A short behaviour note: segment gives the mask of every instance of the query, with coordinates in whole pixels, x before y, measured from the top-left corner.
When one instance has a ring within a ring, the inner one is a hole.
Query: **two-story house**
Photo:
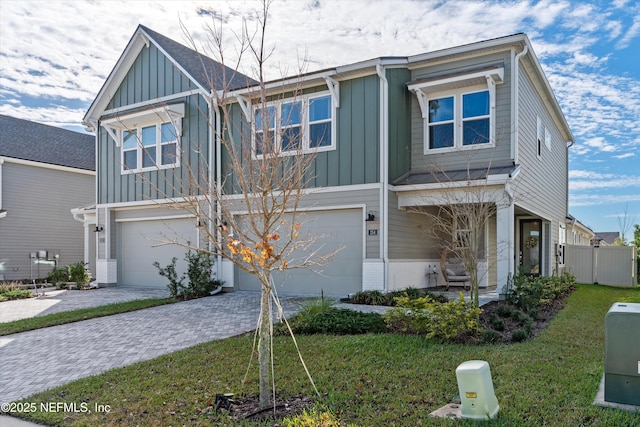
[[[207,165],[200,175],[205,180],[226,175],[215,137],[221,133],[215,93],[225,88],[236,121],[249,125],[253,133],[280,131],[259,120],[262,92],[279,101],[268,107],[274,116],[289,114],[285,124],[304,129],[303,149],[314,152],[313,188],[301,204],[311,231],[326,236],[326,249],[342,248],[320,275],[305,270],[290,272],[280,286],[280,292],[344,295],[365,289],[388,290],[436,285],[426,274],[430,267],[439,268],[441,243],[429,233],[433,226],[416,210],[432,208],[445,200],[442,196],[480,188],[496,209],[483,231],[486,259],[482,261],[482,287],[506,285],[509,275],[521,268],[532,274],[550,275],[557,269],[556,246],[564,242],[566,225],[568,148],[574,139],[526,35],[520,34],[408,57],[384,57],[269,82],[261,89],[255,81],[145,27],[139,26],[85,117],[85,124],[96,130],[97,166],[96,222],[97,226],[97,280],[102,284],[165,286],[152,263],[167,264],[173,256],[183,258],[184,248],[157,243],[173,233],[199,243],[201,231],[194,216],[171,208],[163,203],[184,194],[186,171]],[[258,281],[223,260],[216,267],[227,288],[258,290]]]
[[[93,230],[88,223],[82,228],[71,214],[70,209],[93,202],[95,191],[95,148],[93,136],[5,115],[0,115],[0,280],[44,279],[53,268],[84,261],[94,274],[95,246]]]

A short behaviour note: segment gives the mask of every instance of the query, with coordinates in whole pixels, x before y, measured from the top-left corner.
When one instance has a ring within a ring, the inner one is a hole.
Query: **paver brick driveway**
[[[41,391],[114,368],[132,364],[211,340],[227,338],[255,329],[259,311],[259,293],[238,291],[200,299],[157,307],[121,314],[0,337],[0,404],[24,398]],[[280,296],[286,315],[292,315],[296,310],[300,297]]]

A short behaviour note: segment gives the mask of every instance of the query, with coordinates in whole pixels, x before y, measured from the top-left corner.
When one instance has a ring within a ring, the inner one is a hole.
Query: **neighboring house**
[[[592,240],[595,236],[595,233],[587,226],[581,223],[581,222],[571,215],[567,215],[567,244],[576,245],[587,246],[591,245]]]
[[[591,241],[591,245],[607,246],[611,246],[615,244],[616,240],[620,238],[620,232],[595,232],[595,235]]]
[[[55,267],[83,261],[95,265],[95,247],[91,248],[91,234],[81,228],[71,215],[70,210],[75,207],[92,202],[95,198],[95,149],[93,136],[41,124],[0,114],[0,280],[15,280],[44,278]]]
[[[441,244],[427,233],[433,226],[413,209],[434,209],[443,196],[480,188],[498,212],[488,219],[483,246],[486,250],[481,285],[502,288],[519,268],[530,274],[550,275],[562,268],[556,256],[558,247],[566,242],[568,150],[574,139],[526,35],[515,35],[408,57],[383,57],[266,83],[268,95],[280,100],[269,107],[277,116],[298,107],[302,112],[293,125],[306,129],[305,149],[316,151],[313,189],[303,203],[310,232],[325,235],[328,248],[344,247],[320,275],[292,270],[280,287],[281,292],[343,295],[366,289],[388,290],[432,285],[426,274],[430,267],[439,265]],[[213,164],[202,179],[226,176],[227,171],[216,150],[216,133],[208,125],[219,123],[212,91],[220,91],[226,74],[228,94],[236,103],[231,109],[235,127],[265,132],[256,116],[260,89],[253,81],[145,27],[140,25],[83,120],[96,131],[97,157],[97,190],[95,212],[98,229],[97,276],[101,284],[165,286],[151,262],[168,263],[173,255],[182,258],[185,250],[175,245],[157,246],[163,236],[176,233],[193,242],[201,240],[195,218],[162,204],[179,194],[167,182],[179,183],[186,175],[185,165]],[[257,280],[224,261],[217,266],[227,288],[259,290]],[[302,90],[295,98],[285,99],[295,89]],[[464,225],[455,233],[465,233]]]

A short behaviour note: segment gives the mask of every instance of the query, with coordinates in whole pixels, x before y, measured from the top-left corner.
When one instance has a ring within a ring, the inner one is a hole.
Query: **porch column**
[[[509,277],[514,275],[514,246],[515,242],[514,207],[513,203],[506,200],[497,204],[496,221],[496,250],[497,290],[498,294],[502,294],[507,284]]]
[[[90,224],[85,220],[84,225],[83,223],[84,235],[84,246],[83,257],[83,261],[85,264],[89,263],[89,249],[90,233],[89,226]]]

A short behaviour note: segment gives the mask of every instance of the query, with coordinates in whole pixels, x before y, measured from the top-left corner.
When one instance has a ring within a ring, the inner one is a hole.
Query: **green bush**
[[[487,329],[482,332],[482,342],[487,343],[485,344],[490,344],[498,342],[502,337],[502,334],[501,334],[495,330],[491,329]]]
[[[386,305],[388,301],[386,295],[379,291],[374,290],[372,291],[361,291],[357,292],[350,298],[350,302],[354,304],[373,305]]]
[[[303,306],[297,314],[288,320],[293,332],[297,334],[324,334],[345,335],[369,333],[379,333],[386,332],[386,325],[381,316],[375,313],[365,313],[348,309],[342,309],[334,307],[332,301],[321,299],[317,299],[308,302]],[[274,327],[274,334],[279,335],[286,335],[289,333],[287,327],[283,322]]]
[[[70,281],[69,278],[68,268],[61,268],[55,267],[47,276],[47,282],[56,284]]]
[[[466,302],[462,293],[460,293],[458,301],[453,301],[442,303],[435,301],[429,296],[411,300],[407,297],[396,297],[396,303],[398,307],[390,310],[383,317],[389,327],[407,332],[412,332],[423,334],[428,338],[432,338],[448,340],[453,340],[465,334],[477,334],[479,327],[479,317],[481,309]]]
[[[68,274],[68,278],[70,282],[74,282],[80,285],[87,284],[90,280],[90,276],[88,271],[86,268],[87,264],[83,262],[76,262],[78,263],[71,264],[67,266]]]
[[[529,333],[525,328],[520,328],[516,330],[515,330],[512,335],[512,341],[517,342],[522,342],[528,339],[530,335],[530,331]]]
[[[197,298],[206,296],[223,285],[223,281],[218,280],[213,276],[211,271],[214,264],[213,259],[210,254],[202,252],[193,252],[189,250],[185,255],[185,259],[187,262],[187,272],[179,278],[176,269],[177,258],[173,257],[171,263],[165,267],[161,267],[157,261],[152,264],[158,269],[161,276],[166,277],[169,281],[168,287],[171,297],[187,299]],[[182,284],[187,278],[187,285]]]
[[[575,289],[576,285],[575,276],[569,273],[565,273],[561,276],[543,277],[528,276],[523,274],[518,274],[512,278],[512,284],[509,286],[510,290],[507,295],[507,299],[522,310],[528,312],[537,308],[545,305],[561,297]]]
[[[511,316],[514,310],[513,306],[509,304],[501,304],[500,306],[499,304],[497,311],[496,311],[499,316],[506,318]]]
[[[489,321],[491,325],[495,331],[503,331],[505,328],[505,322],[499,316],[495,314],[491,314],[489,318]]]
[[[0,301],[10,300],[23,299],[29,298],[33,296],[33,293],[29,290],[24,290],[16,289],[14,290],[10,290],[0,293]]]
[[[410,299],[417,299],[426,295],[437,301],[447,303],[449,298],[441,294],[433,294],[427,291],[426,292],[414,287],[409,287],[404,289],[383,293],[377,290],[361,291],[357,292],[350,298],[349,302],[355,304],[371,305],[394,306],[396,305],[395,298],[402,297],[407,297]]]

